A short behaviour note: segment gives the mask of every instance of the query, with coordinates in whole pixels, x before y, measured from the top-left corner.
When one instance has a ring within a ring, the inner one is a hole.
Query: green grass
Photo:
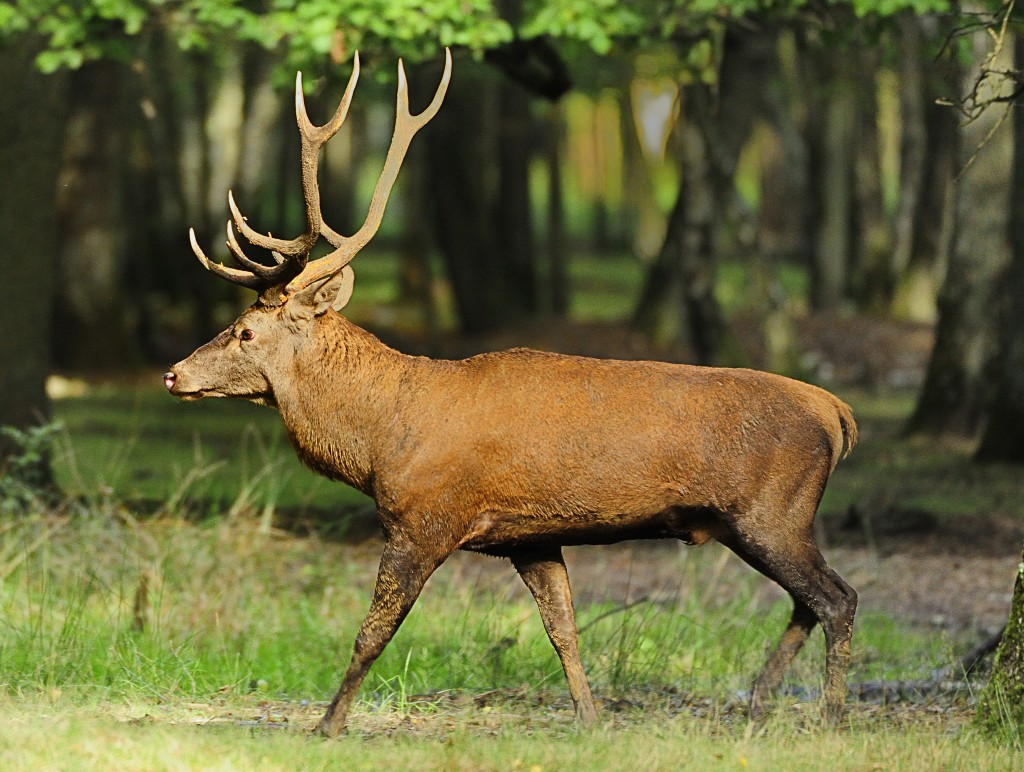
[[[135,520],[124,505],[109,500],[105,505],[4,519],[0,577],[0,764],[6,768],[48,768],[59,758],[90,766],[151,768],[163,754],[178,753],[185,768],[218,760],[224,768],[325,766],[342,756],[350,769],[385,764],[492,769],[520,759],[525,768],[608,767],[665,768],[682,760],[714,768],[754,765],[808,769],[827,750],[834,768],[869,768],[873,764],[957,768],[964,759],[978,760],[978,768],[1002,769],[994,744],[949,729],[964,725],[965,706],[954,701],[935,719],[923,710],[910,732],[894,730],[884,709],[852,705],[851,723],[841,733],[820,732],[816,700],[807,696],[785,697],[763,736],[748,734],[740,705],[745,690],[789,614],[788,602],[765,603],[765,581],[748,571],[719,573],[722,553],[709,548],[685,552],[677,589],[640,604],[580,603],[583,656],[596,694],[605,704],[603,723],[594,734],[576,734],[562,674],[531,600],[507,564],[466,555],[439,570],[396,638],[369,674],[351,718],[352,735],[340,747],[265,726],[309,730],[337,685],[370,594],[378,546],[346,544],[262,530],[259,521],[240,516],[192,522],[176,517]],[[951,643],[874,614],[859,619],[851,679],[915,678],[952,662]],[[821,678],[822,641],[817,633],[793,667],[788,684],[814,691]],[[42,742],[42,731],[53,732],[58,742]]]
[[[370,596],[378,547],[374,544],[359,547],[264,530],[258,520],[241,517],[193,523],[174,517],[138,521],[121,505],[112,502],[62,515],[11,516],[3,522],[4,544],[0,557],[0,679],[8,694],[29,694],[58,689],[86,696],[172,701],[216,694],[245,695],[254,683],[273,697],[326,699],[336,687]],[[723,553],[706,548],[687,554],[677,591],[624,609],[613,602],[580,605],[578,617],[589,675],[597,692],[613,695],[641,686],[652,690],[680,688],[719,703],[734,700],[759,669],[766,645],[777,637],[789,614],[788,602],[764,604],[765,580],[748,570],[704,586],[689,583],[687,576],[714,576]],[[461,556],[455,567],[442,567],[367,680],[363,697],[377,700],[439,690],[564,689],[561,671],[530,599],[509,566],[488,559]],[[852,679],[915,678],[952,661],[951,643],[901,626],[886,617],[868,616],[859,621]],[[794,685],[814,689],[820,680],[822,643],[818,634],[798,661],[792,676]]]
[[[860,428],[860,442],[848,458],[841,461],[825,493],[819,511],[826,517],[843,517],[849,506],[856,505],[862,515],[874,519],[876,527],[884,527],[894,509],[904,512],[915,510],[931,516],[938,527],[947,527],[977,519],[1020,522],[1024,515],[1019,505],[1023,489],[1019,467],[1007,464],[977,464],[972,461],[974,447],[971,441],[936,441],[929,438],[907,440],[900,432],[914,405],[915,395],[909,392],[885,393],[855,391],[839,395],[851,403]]]
[[[642,284],[645,268],[641,262],[631,255],[616,254],[587,259],[574,259],[569,262],[571,296],[570,313],[574,319],[584,322],[611,322],[630,318]]]

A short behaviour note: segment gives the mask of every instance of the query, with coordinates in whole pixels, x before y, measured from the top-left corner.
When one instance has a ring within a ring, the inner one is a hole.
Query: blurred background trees
[[[583,262],[613,283],[625,265],[639,277],[634,300],[612,322],[635,331],[663,356],[705,363],[752,365],[828,382],[829,372],[804,356],[794,322],[865,317],[935,325],[936,343],[908,431],[978,438],[996,404],[1001,415],[1019,415],[1019,325],[1009,324],[1015,307],[1014,162],[1018,130],[1003,102],[1016,89],[1011,6],[965,6],[935,0],[775,3],[581,0],[351,0],[239,4],[233,0],[97,0],[72,4],[25,0],[0,3],[0,74],[10,98],[0,128],[8,185],[0,212],[9,245],[2,255],[6,290],[0,424],[27,425],[46,416],[45,374],[158,368],[217,331],[245,300],[197,269],[182,234],[193,225],[202,244],[220,241],[230,187],[255,225],[277,235],[299,230],[297,143],[292,125],[290,83],[301,67],[313,114],[327,114],[359,48],[366,72],[347,127],[326,152],[322,185],[328,219],[342,232],[358,223],[390,132],[394,60],[405,56],[415,84],[433,84],[443,45],[455,49],[456,75],[444,110],[411,153],[376,248],[398,259],[395,281],[429,349],[444,334],[488,335],[579,322],[575,278]],[[1021,445],[988,439],[985,457],[1021,457]],[[959,100],[966,94],[992,108],[971,113]]]

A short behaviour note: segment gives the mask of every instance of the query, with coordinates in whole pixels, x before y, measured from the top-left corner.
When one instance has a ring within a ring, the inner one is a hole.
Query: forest
[[[294,89],[297,70],[311,120],[328,120],[359,57],[362,75],[343,129],[321,152],[318,186],[324,219],[341,235],[361,228],[392,139],[398,59],[405,63],[414,113],[431,101],[449,48],[454,71],[441,111],[413,140],[376,237],[354,263],[355,289],[345,316],[403,352],[448,360],[520,346],[595,357],[762,369],[826,387],[854,406],[862,442],[840,466],[820,508],[819,535],[869,587],[862,654],[855,634],[849,734],[793,747],[779,741],[815,725],[796,686],[766,735],[745,733],[736,697],[788,612],[778,596],[716,553],[689,558],[650,544],[569,558],[569,570],[590,585],[577,596],[583,660],[619,735],[589,745],[559,723],[572,712],[541,627],[520,633],[526,602],[484,568],[460,558],[432,606],[409,619],[355,711],[360,766],[382,762],[494,769],[509,759],[557,768],[564,759],[612,769],[624,746],[652,730],[649,768],[666,767],[683,752],[666,737],[687,719],[692,764],[813,768],[817,742],[838,742],[839,767],[1002,766],[1021,754],[1024,707],[1024,304],[1024,11],[1010,2],[927,0],[334,0],[79,0],[1,0],[0,5],[0,143],[3,300],[0,309],[0,710],[16,729],[0,731],[0,758],[20,766],[53,763],[57,756],[14,754],[37,737],[29,715],[50,704],[69,737],[122,736],[104,720],[153,722],[163,735],[125,740],[131,754],[159,753],[176,725],[308,727],[339,675],[370,591],[379,538],[370,500],[302,470],[269,410],[223,404],[183,407],[163,393],[161,373],[229,325],[254,298],[252,291],[210,278],[189,247],[189,228],[212,259],[233,266],[228,192],[256,230],[289,239],[306,228]],[[264,748],[232,747],[230,766],[246,767],[261,752],[274,766],[321,766],[327,757],[269,737]],[[695,648],[683,650],[654,608],[674,608],[691,622]],[[492,713],[538,734],[537,745],[503,734]],[[795,677],[817,691],[819,643]],[[880,743],[879,759],[842,744],[859,733]],[[76,757],[100,765],[119,763],[117,752]],[[503,756],[476,743],[481,735],[497,736]],[[487,666],[482,680],[454,658]],[[203,766],[207,736],[187,765]],[[709,635],[725,623],[729,643]]]

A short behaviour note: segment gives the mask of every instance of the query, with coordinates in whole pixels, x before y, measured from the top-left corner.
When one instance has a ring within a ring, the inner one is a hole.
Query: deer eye
[[[254,331],[250,329],[246,328],[241,331],[239,338],[243,341],[250,341],[254,339],[255,335]]]

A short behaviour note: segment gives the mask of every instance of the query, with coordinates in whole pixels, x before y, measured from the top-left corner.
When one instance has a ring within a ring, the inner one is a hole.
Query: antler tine
[[[360,73],[360,58],[357,50],[354,55],[352,72],[344,94],[334,115],[327,124],[317,127],[309,120],[305,105],[301,82],[301,72],[297,73],[295,106],[297,123],[302,136],[316,142],[318,149],[338,132],[345,121]]]
[[[354,55],[352,72],[342,99],[332,118],[322,126],[316,126],[309,119],[304,101],[301,71],[296,76],[295,99],[296,118],[301,140],[301,161],[303,190],[306,207],[307,230],[295,239],[285,240],[262,234],[249,226],[234,201],[233,196],[229,191],[229,207],[236,227],[241,234],[255,246],[270,250],[287,257],[306,257],[320,236],[322,220],[317,176],[319,151],[324,144],[337,133],[345,121],[360,74],[360,63],[358,53]],[[304,258],[299,266],[289,264],[287,269],[298,273],[305,265]],[[282,268],[267,278],[285,278],[286,269]]]
[[[312,247],[319,235],[319,227],[313,230],[309,230],[294,239],[289,240],[276,238],[260,233],[249,226],[233,198],[233,192],[229,190],[228,195],[228,205],[236,228],[249,242],[258,247],[279,252],[288,256],[295,256],[307,253]],[[307,226],[310,225],[310,217],[307,211]]]
[[[279,239],[259,233],[249,226],[229,189],[228,204],[232,217],[226,228],[227,245],[244,270],[235,269],[211,261],[199,246],[193,230],[190,230],[190,242],[197,257],[207,270],[236,284],[258,290],[262,290],[281,285],[300,274],[307,262],[309,253],[320,236],[322,220],[317,177],[319,149],[341,128],[348,113],[360,71],[359,57],[357,52],[353,62],[353,69],[344,95],[333,117],[323,126],[315,126],[309,120],[303,97],[301,72],[297,73],[295,103],[296,115],[301,141],[302,182],[306,207],[306,232],[291,240]],[[248,258],[238,243],[232,225],[254,245],[271,251],[275,265],[264,265]]]
[[[345,267],[375,234],[380,225],[390,193],[411,141],[416,132],[434,117],[441,106],[451,79],[452,61],[450,49],[446,48],[445,66],[441,81],[431,102],[425,110],[417,115],[412,115],[409,108],[408,85],[403,63],[399,60],[395,128],[385,164],[377,183],[366,219],[358,231],[351,237],[343,237],[324,223],[320,227],[321,234],[337,249],[324,257],[308,265],[285,288],[285,292],[293,292],[327,276],[336,274]]]
[[[227,267],[219,263],[214,263],[208,258],[200,247],[196,238],[194,229],[190,227],[189,234],[190,243],[194,253],[206,270],[233,283],[255,290],[264,289],[265,281],[254,273]]]
[[[226,244],[236,259],[242,266],[265,282],[271,282],[276,279],[281,271],[277,267],[284,263],[284,257],[278,253],[274,253],[276,266],[270,267],[252,260],[244,253],[235,236],[232,220],[228,220],[226,224]]]

